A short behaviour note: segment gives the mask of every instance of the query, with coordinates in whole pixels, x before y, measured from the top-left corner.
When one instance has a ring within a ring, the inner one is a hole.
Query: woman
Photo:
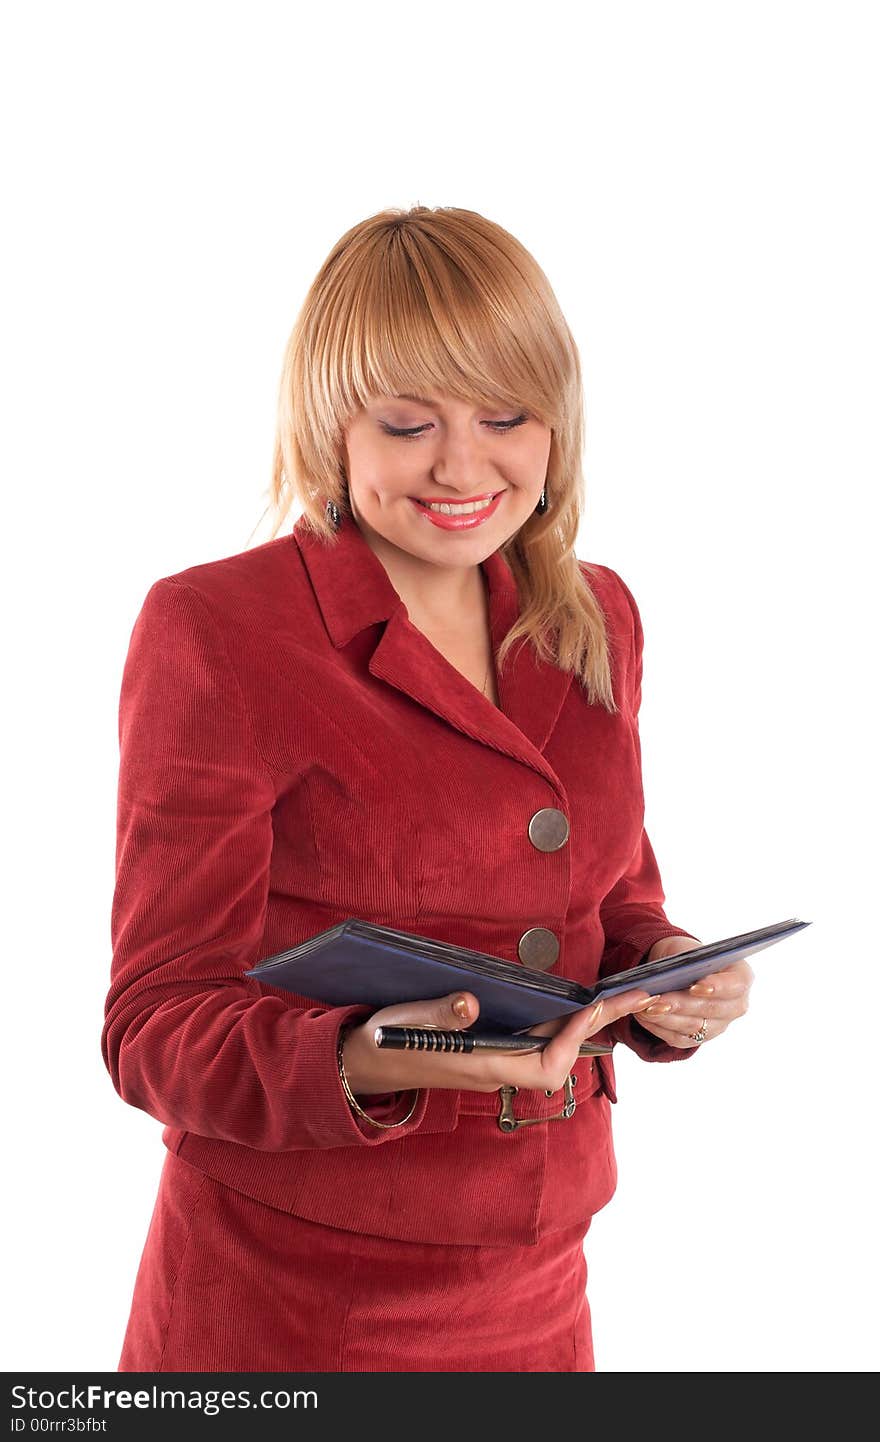
[[[639,990],[537,1029],[554,1039],[534,1055],[428,1055],[377,1049],[372,1032],[381,1021],[471,1026],[479,1006],[467,990],[417,1005],[329,1007],[244,976],[255,963],[353,915],[582,980],[697,946],[698,939],[666,918],[660,874],[645,830],[638,733],[643,634],[634,597],[613,569],[574,556],[582,507],[582,399],[578,353],[543,271],[512,235],[470,210],[416,208],[374,215],[341,237],[315,279],[292,334],[283,371],[272,494],[278,524],[268,543],[155,581],[135,622],[121,688],[117,878],[112,917],[113,958],[102,1053],[120,1096],[163,1122],[167,1153],[119,1365],[122,1371],[594,1371],[583,1242],[592,1217],[616,1187],[609,1105],[615,1098],[611,1056],[578,1059],[582,1039],[622,1043],[650,1062],[689,1057],[745,1012],[752,971],[741,962],[685,992],[652,999]],[[516,1126],[500,1129],[501,1086],[510,1086]],[[276,533],[295,500],[303,507],[290,536]],[[560,1116],[566,1087],[576,1109]]]

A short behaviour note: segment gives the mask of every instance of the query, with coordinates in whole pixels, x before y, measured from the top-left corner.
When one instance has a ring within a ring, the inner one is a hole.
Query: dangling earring
[[[328,499],[325,509],[326,516],[334,530],[338,531],[341,524],[341,514],[339,508],[332,499]]]
[[[543,515],[546,512],[548,505],[546,490],[546,486],[542,488],[539,500],[535,508],[535,513]]]

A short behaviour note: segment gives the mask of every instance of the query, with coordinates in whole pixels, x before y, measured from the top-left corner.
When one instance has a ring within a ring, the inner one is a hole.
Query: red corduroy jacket
[[[609,1101],[615,1100],[612,1059],[578,1063],[575,1115],[504,1134],[497,1125],[498,1094],[434,1089],[423,1091],[411,1121],[396,1130],[378,1130],[352,1116],[337,1075],[336,1046],[340,1025],[369,1016],[368,1006],[330,1007],[244,978],[247,967],[351,916],[475,948],[516,963],[524,932],[543,927],[559,945],[554,971],[587,983],[639,961],[659,937],[692,934],[668,921],[658,867],[646,832],[638,730],[643,636],[636,603],[620,576],[605,565],[581,563],[608,620],[617,715],[589,702],[579,680],[516,646],[498,678],[500,708],[476,690],[413,625],[385,570],[349,517],[331,546],[296,522],[292,534],[154,582],[135,621],[121,683],[117,855],[111,926],[113,956],[101,1050],[119,1096],[164,1123],[164,1144],[196,1169],[275,1207],[339,1228],[414,1241],[490,1244],[534,1242],[547,1229],[588,1222],[616,1188]],[[508,564],[498,551],[484,561],[494,651],[518,615],[518,592]],[[685,1058],[625,1018],[610,1033],[650,1062]],[[530,840],[529,821],[543,807],[564,813],[569,839],[555,851],[542,851]],[[562,1097],[521,1091],[514,1101],[518,1116],[552,1116]],[[402,1115],[393,1094],[383,1116]]]

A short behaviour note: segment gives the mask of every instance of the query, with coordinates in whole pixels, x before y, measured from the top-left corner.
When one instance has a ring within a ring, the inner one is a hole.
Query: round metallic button
[[[528,835],[531,842],[541,852],[552,852],[563,846],[569,838],[569,823],[563,812],[553,807],[547,807],[539,810],[531,817],[528,828]]]
[[[524,932],[519,940],[517,950],[520,961],[526,966],[541,970],[546,970],[553,966],[559,955],[560,948],[558,938],[551,930],[541,927],[533,927]]]

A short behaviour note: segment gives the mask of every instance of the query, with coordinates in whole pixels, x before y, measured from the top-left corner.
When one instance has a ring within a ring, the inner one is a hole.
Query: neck
[[[365,539],[380,561],[410,614],[440,625],[448,625],[455,620],[477,619],[483,614],[485,602],[485,581],[480,565],[449,567],[426,561],[395,546],[363,523],[358,522]]]

